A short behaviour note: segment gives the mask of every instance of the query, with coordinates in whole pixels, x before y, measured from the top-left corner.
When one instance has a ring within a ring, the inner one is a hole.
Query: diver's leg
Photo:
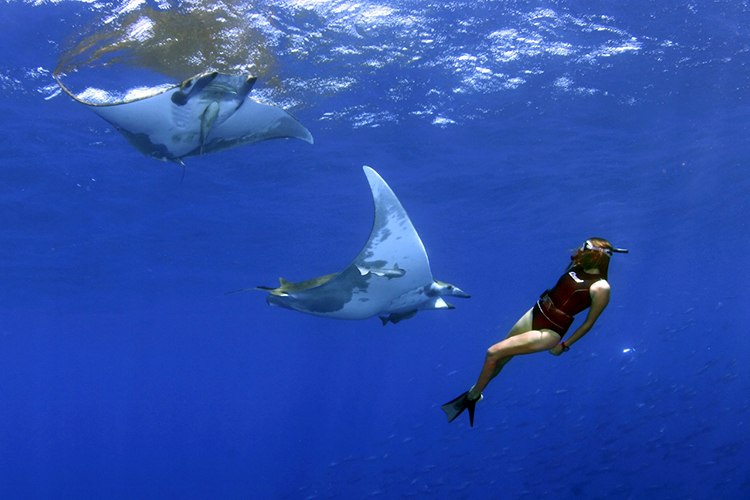
[[[507,334],[506,339],[531,330],[532,328],[532,316],[533,308],[527,311],[516,323]],[[497,361],[496,365],[490,377],[490,381],[498,375],[502,369],[514,356],[511,355]],[[478,397],[478,394],[471,393],[471,396],[475,396]]]
[[[513,326],[506,339],[492,346],[488,349],[484,364],[476,384],[469,391],[468,398],[473,400],[478,398],[492,379],[497,376],[514,355],[534,353],[549,349],[558,344],[560,338],[558,334],[549,330],[531,330],[531,309]]]
[[[511,329],[506,337],[506,339],[531,330],[532,328],[532,313],[533,309],[531,309],[521,317]],[[495,368],[489,380],[493,379],[499,374],[502,369],[514,356],[511,355],[497,361]]]

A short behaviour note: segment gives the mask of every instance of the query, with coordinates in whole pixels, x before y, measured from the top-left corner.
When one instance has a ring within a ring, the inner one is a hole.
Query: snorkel
[[[615,253],[629,253],[629,249],[611,247],[613,248],[604,248],[598,247],[593,244],[591,240],[586,240],[579,250],[583,251],[592,250],[605,253],[609,256],[611,256]]]

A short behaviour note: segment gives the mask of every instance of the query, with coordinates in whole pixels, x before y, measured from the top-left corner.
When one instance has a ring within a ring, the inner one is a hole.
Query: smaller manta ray
[[[256,101],[247,97],[257,78],[246,75],[229,75],[216,72],[208,72],[194,76],[179,84],[146,96],[120,102],[100,104],[83,100],[69,91],[55,74],[55,78],[63,91],[111,124],[140,152],[147,156],[164,161],[171,161],[181,164],[183,158],[216,152],[273,138],[297,138],[313,144],[312,135],[296,118],[277,106]]]
[[[339,319],[360,320],[378,315],[385,326],[388,322],[395,323],[413,317],[419,310],[454,309],[442,296],[467,298],[471,297],[457,287],[433,278],[425,249],[410,219],[396,196],[383,179],[371,168],[363,167],[373,195],[375,213],[373,225],[368,241],[353,261],[342,272],[327,275],[294,284],[281,278],[279,287],[256,287],[238,291],[258,289],[270,292],[266,299],[269,305],[282,307],[313,315]]]

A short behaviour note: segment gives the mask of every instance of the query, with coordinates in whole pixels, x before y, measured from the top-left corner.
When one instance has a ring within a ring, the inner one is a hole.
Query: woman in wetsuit
[[[552,289],[546,291],[532,308],[518,320],[504,340],[490,347],[487,352],[485,361],[476,384],[467,392],[442,406],[448,417],[448,422],[452,422],[467,407],[472,427],[475,405],[482,397],[482,393],[489,383],[515,355],[532,353],[548,350],[551,354],[558,356],[569,349],[572,345],[589,332],[609,302],[610,288],[607,279],[610,258],[614,251],[626,254],[627,250],[614,248],[608,241],[600,238],[591,238],[584,243],[571,258],[571,264]],[[589,312],[585,320],[566,341],[560,341],[573,323],[573,317],[588,308]]]

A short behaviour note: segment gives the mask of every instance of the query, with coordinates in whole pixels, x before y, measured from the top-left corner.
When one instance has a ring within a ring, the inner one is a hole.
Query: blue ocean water
[[[680,499],[746,498],[750,491],[750,370],[743,357],[750,344],[740,319],[749,301],[750,196],[750,9],[745,1],[682,2],[458,1],[453,2],[320,0],[188,2],[130,0],[113,2],[35,1],[0,3],[0,122],[4,140],[0,141],[0,499],[106,499],[543,498]],[[206,69],[246,71],[259,76],[253,94],[291,111],[313,133],[315,144],[279,139],[185,160],[186,168],[145,158],[108,124],[60,91],[51,74],[58,69],[76,93],[92,87],[118,94],[139,86],[174,83]],[[374,167],[398,195],[424,241],[435,277],[456,284],[473,296],[450,311],[428,311],[385,329],[378,320],[336,321],[266,306],[263,292],[224,295],[225,291],[277,283],[278,276],[299,281],[343,269],[365,243],[372,223],[372,200],[361,166]],[[473,384],[486,352],[566,267],[570,250],[592,236],[602,236],[631,251],[614,257],[610,270],[612,301],[592,332],[560,358],[544,353],[516,358],[487,389],[472,429],[464,417],[448,425],[440,406]]]

